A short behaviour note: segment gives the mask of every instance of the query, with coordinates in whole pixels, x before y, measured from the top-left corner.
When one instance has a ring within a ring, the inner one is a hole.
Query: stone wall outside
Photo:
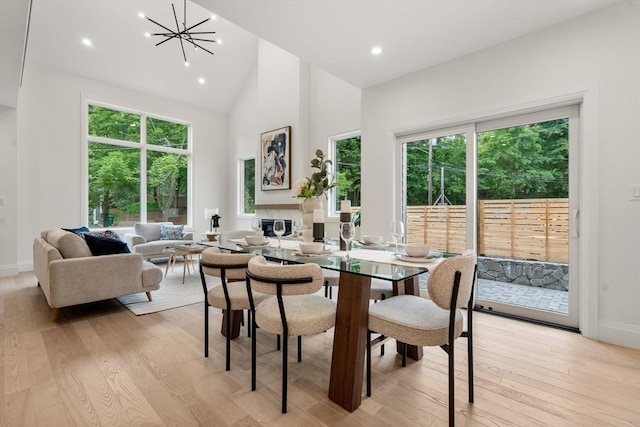
[[[564,291],[568,291],[568,280],[569,276],[568,265],[559,263],[507,259],[484,257],[478,257],[478,278],[502,282]]]

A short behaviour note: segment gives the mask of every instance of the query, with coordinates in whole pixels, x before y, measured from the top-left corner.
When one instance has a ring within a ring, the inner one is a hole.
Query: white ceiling
[[[185,52],[190,65],[185,67],[179,40],[174,39],[156,47],[153,46],[164,39],[160,37],[145,37],[143,33],[166,32],[161,28],[137,15],[141,12],[163,25],[175,30],[176,26],[170,0],[117,1],[111,0],[33,0],[27,57],[27,66],[37,66],[59,70],[83,77],[156,95],[190,105],[224,112],[228,112],[247,77],[255,66],[257,57],[257,37],[218,17],[197,27],[192,31],[216,31],[215,37],[222,39],[222,44],[201,42],[204,47],[214,52],[213,56],[201,50],[197,51],[185,44]],[[187,27],[196,24],[213,14],[197,5],[187,1]],[[183,1],[174,1],[179,24],[183,22]],[[82,38],[89,38],[94,43],[90,48],[82,44]],[[200,77],[205,79],[205,85],[198,83]]]
[[[33,0],[26,66],[51,68],[95,80],[156,95],[190,105],[227,113],[257,62],[257,36],[265,39],[358,87],[364,88],[466,55],[616,3],[621,0],[204,0],[187,1],[187,24],[191,25],[209,16],[212,10],[219,18],[201,25],[198,29],[215,31],[224,43],[212,46],[215,56],[186,49],[191,67],[185,68],[178,40],[172,40],[156,48],[154,38],[145,38],[143,33],[157,31],[155,25],[138,17],[138,11],[169,27],[175,27],[170,0]],[[24,6],[12,15],[4,13],[1,21],[3,66],[9,57],[16,59],[7,52],[7,34],[20,32],[5,23],[24,21]],[[382,46],[383,54],[375,57],[369,52],[374,45]],[[182,1],[175,0],[178,21],[182,21]],[[94,44],[90,49],[81,44],[82,37],[90,38]],[[0,0],[1,4],[15,3],[26,4],[27,0]],[[199,76],[207,79],[204,86],[197,82]],[[23,30],[12,39],[22,40]]]

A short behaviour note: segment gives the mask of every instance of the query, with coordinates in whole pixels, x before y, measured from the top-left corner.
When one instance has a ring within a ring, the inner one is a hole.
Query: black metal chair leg
[[[251,316],[251,311],[249,310],[247,310],[247,322],[248,320],[247,327],[247,331],[248,337],[251,337],[251,323],[252,325]]]
[[[226,333],[226,370],[229,371],[230,369],[230,362],[231,340],[231,312],[227,310]]]
[[[255,316],[254,314],[251,324],[252,332],[251,343],[252,341],[251,348],[251,390],[254,391],[256,390],[256,333],[256,329]]]
[[[367,335],[366,358],[366,393],[367,397],[371,397],[371,331],[367,329]]]
[[[297,341],[298,349],[297,347],[298,355],[298,362],[301,362],[302,358],[302,337],[300,336],[297,337]]]
[[[448,370],[449,392],[449,427],[455,427],[455,397],[454,390],[455,386],[454,367],[454,342],[452,341],[448,348]]]
[[[472,322],[472,313],[473,309],[472,308],[468,310],[467,344],[468,358],[468,384],[469,402],[472,403],[474,402],[474,378],[473,355],[473,345]]]
[[[282,383],[282,413],[287,413],[287,398],[288,364],[288,334],[283,336],[283,365],[282,370],[283,374]]]
[[[277,338],[276,344],[277,346],[277,350],[280,351],[281,347],[281,337],[278,333]]]
[[[209,334],[209,318],[208,314],[209,310],[208,307],[208,303],[205,298],[204,305],[204,323],[205,321],[204,328],[204,356],[208,358],[208,353],[209,346],[208,342]]]
[[[407,345],[406,343],[402,343],[402,367],[406,367],[406,359],[407,349]]]

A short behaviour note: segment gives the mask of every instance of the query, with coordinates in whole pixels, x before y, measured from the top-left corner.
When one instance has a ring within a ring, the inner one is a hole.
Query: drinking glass
[[[349,259],[350,257],[349,253],[350,249],[351,243],[355,236],[355,226],[353,222],[340,222],[340,236],[345,243],[347,253],[346,258]]]
[[[391,227],[391,233],[395,243],[395,252],[397,255],[398,251],[398,241],[401,240],[404,234],[404,223],[401,221],[393,221]]]
[[[293,227],[296,233],[297,238],[298,240],[302,240],[302,234],[304,229],[304,225],[302,221],[303,220],[298,219],[293,221]]]
[[[281,247],[281,238],[285,232],[285,224],[284,220],[275,220],[274,222],[273,229],[274,235],[275,233],[278,238],[278,249],[282,248]]]
[[[253,218],[252,221],[252,228],[255,232],[256,233],[262,234],[261,219],[259,218]]]

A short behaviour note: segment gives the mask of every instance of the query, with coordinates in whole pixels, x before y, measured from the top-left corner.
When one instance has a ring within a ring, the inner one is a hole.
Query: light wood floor
[[[295,350],[290,352],[289,414],[280,414],[281,353],[276,351],[274,337],[258,333],[258,391],[250,392],[250,340],[244,334],[232,344],[232,371],[224,371],[224,339],[219,335],[220,312],[211,308],[210,358],[203,358],[203,310],[200,304],[143,316],[135,316],[114,300],[61,310],[59,323],[48,322],[50,311],[32,273],[0,279],[1,342],[0,407],[2,426],[95,426],[171,425],[244,426],[261,425],[320,426],[324,425],[359,426],[445,426],[447,422],[447,380],[446,355],[440,348],[425,348],[425,357],[401,369],[400,358],[392,351],[393,343],[388,343],[385,357],[374,351],[373,370],[373,397],[365,398],[360,408],[350,414],[327,399],[332,332],[304,339],[303,363],[295,363]],[[476,400],[474,405],[467,403],[465,339],[457,340],[456,387],[456,423],[461,426],[640,426],[640,352],[586,339],[577,334],[479,313],[475,316]]]

